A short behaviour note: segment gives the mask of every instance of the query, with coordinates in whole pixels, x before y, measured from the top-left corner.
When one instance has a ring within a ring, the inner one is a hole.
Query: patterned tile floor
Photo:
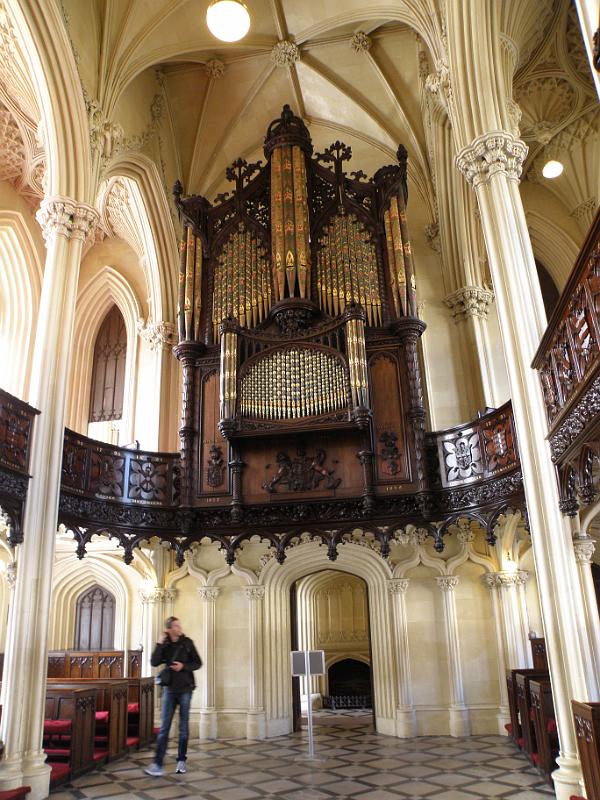
[[[191,745],[189,750],[187,775],[174,775],[176,749],[169,750],[165,764],[168,774],[162,778],[150,778],[141,771],[152,759],[151,749],[134,753],[129,759],[114,762],[55,791],[50,800],[75,800],[81,798],[165,800],[188,797],[200,800],[252,800],[258,798],[277,800],[324,800],[350,798],[365,800],[428,800],[484,800],[502,798],[513,800],[549,800],[554,794],[525,759],[504,736],[483,736],[458,739],[447,737],[423,737],[411,740],[403,740],[374,733],[368,715],[360,719],[355,715],[328,715],[318,714],[315,723],[315,760],[308,759],[307,731],[266,741],[231,740]]]

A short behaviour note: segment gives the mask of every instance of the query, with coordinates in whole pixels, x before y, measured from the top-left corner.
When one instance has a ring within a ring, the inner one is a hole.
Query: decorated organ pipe
[[[233,326],[225,322],[221,326],[220,386],[220,412],[221,424],[234,418],[236,414],[237,384],[237,356],[238,336],[237,332]]]
[[[394,306],[397,316],[416,316],[416,288],[412,255],[412,250],[408,230],[404,197],[401,190],[397,195],[393,195],[389,200],[389,204],[384,213],[384,223],[386,239],[386,248],[391,292]]]
[[[346,313],[346,343],[349,369],[351,398],[354,410],[368,409],[368,386],[367,363],[365,336],[365,322],[359,308],[354,307]]]
[[[180,243],[180,259],[178,309],[178,328],[179,340],[188,342],[199,341],[201,335],[200,328],[203,258],[201,240],[195,234],[191,226],[184,226],[182,239]]]

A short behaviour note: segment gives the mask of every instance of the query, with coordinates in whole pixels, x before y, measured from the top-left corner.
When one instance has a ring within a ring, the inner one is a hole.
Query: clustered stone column
[[[585,663],[589,656],[589,642],[574,636],[585,616],[583,599],[577,576],[569,526],[560,513],[555,472],[546,438],[548,432],[544,402],[539,377],[530,365],[546,326],[546,319],[518,183],[527,149],[526,145],[509,132],[500,130],[480,135],[457,155],[456,164],[476,192],[486,242],[504,345],[530,525],[561,751],[557,761],[558,769],[553,775],[558,799],[565,800],[578,791],[581,773],[570,703],[571,699],[599,700],[597,679],[586,670]]]
[[[417,733],[416,718],[413,700],[410,664],[410,658],[406,601],[406,594],[411,580],[405,577],[404,579],[393,579],[388,581],[388,590],[392,598],[392,606],[394,626],[394,639],[396,651],[396,659],[398,675],[396,721],[397,735],[402,738],[413,738]]]
[[[464,701],[464,691],[461,661],[458,622],[454,591],[459,582],[459,576],[442,576],[435,579],[438,586],[442,592],[448,660],[450,687],[450,705],[449,712],[450,734],[455,737],[462,737],[470,735],[470,722],[469,711]]]
[[[143,608],[143,618],[142,625],[143,633],[142,676],[151,676],[151,665],[150,661],[153,650],[159,637],[163,631],[166,618],[172,615],[173,604],[176,597],[176,590],[156,587],[139,591]]]
[[[81,252],[84,241],[94,228],[98,218],[98,212],[92,207],[65,197],[51,197],[43,201],[37,215],[46,243],[46,258],[36,333],[29,402],[41,412],[34,427],[30,468],[32,473],[23,523],[24,541],[18,548],[17,558],[19,566],[14,596],[14,606],[19,612],[12,615],[6,641],[3,680],[7,702],[3,708],[0,735],[5,744],[4,758],[0,763],[0,790],[23,785],[31,785],[30,800],[47,798],[50,772],[41,744],[45,704],[48,631],[64,432],[65,403]]]
[[[598,624],[598,608],[594,583],[591,566],[592,560],[596,547],[594,540],[590,536],[573,536],[573,542],[575,557],[577,564],[580,584],[585,606],[585,635],[588,636],[593,658],[585,664],[587,671],[593,673],[587,678],[590,682],[597,679],[600,674],[600,630]]]
[[[265,594],[265,586],[252,585],[244,587],[244,591],[249,603],[249,643],[250,659],[249,682],[249,705],[247,719],[247,739],[261,739],[265,738],[266,723],[264,705],[263,678],[263,602]]]
[[[202,605],[202,634],[201,651],[204,666],[200,674],[200,716],[199,739],[217,739],[218,723],[215,701],[216,666],[215,662],[216,646],[215,607],[217,598],[220,593],[220,587],[204,586],[197,589]]]

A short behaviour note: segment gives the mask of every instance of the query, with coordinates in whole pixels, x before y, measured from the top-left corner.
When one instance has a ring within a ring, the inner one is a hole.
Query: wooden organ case
[[[406,218],[406,149],[398,148],[398,164],[382,168],[369,180],[361,171],[347,175],[343,166],[351,157],[351,149],[338,141],[316,155],[304,123],[285,105],[281,117],[269,125],[264,146],[266,164],[237,160],[225,173],[235,188],[211,203],[201,196],[185,196],[179,182],[173,191],[183,224],[179,293],[179,343],[174,350],[184,369],[181,439],[182,473],[182,506],[209,507],[228,513],[232,523],[262,522],[255,510],[281,503],[340,502],[340,515],[350,520],[370,516],[380,495],[415,494],[425,489],[425,419],[417,345],[425,326],[416,316],[415,281]]]

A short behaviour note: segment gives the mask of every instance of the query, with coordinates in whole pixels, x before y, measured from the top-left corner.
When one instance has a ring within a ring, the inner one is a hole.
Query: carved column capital
[[[164,322],[152,322],[139,319],[136,324],[138,333],[143,340],[147,342],[151,351],[166,350],[176,344],[175,327],[174,323]]]
[[[482,319],[487,319],[488,309],[494,298],[494,294],[492,290],[479,286],[466,286],[460,288],[446,296],[444,300],[445,305],[451,310],[455,323],[474,317]]]
[[[246,598],[250,601],[259,601],[264,599],[265,593],[265,587],[260,585],[250,585],[244,587],[244,591]]]
[[[574,537],[573,543],[576,561],[580,564],[590,564],[596,548],[595,542],[589,537]]]
[[[5,573],[6,579],[8,585],[11,590],[15,588],[17,576],[17,561],[11,561],[6,564],[6,569]]]
[[[393,595],[402,594],[402,595],[406,593],[408,589],[410,583],[410,579],[405,578],[403,579],[392,579],[387,581],[388,592]]]
[[[54,196],[43,200],[36,214],[36,218],[42,229],[43,237],[47,241],[54,235],[61,235],[68,239],[79,239],[83,241],[92,233],[99,219],[98,210],[84,203],[79,203],[67,197]]]
[[[493,573],[488,573],[482,576],[482,580],[491,588],[495,586],[509,588],[515,586],[524,586],[530,578],[530,572],[519,570],[514,572],[501,571]]]
[[[453,591],[459,583],[459,576],[442,576],[434,578],[439,588],[443,591]]]
[[[219,587],[209,586],[204,586],[197,589],[198,594],[201,600],[208,602],[214,603],[219,595],[221,590]]]
[[[142,589],[139,593],[143,603],[148,604],[153,604],[166,601],[171,601],[175,599],[177,592],[175,589],[168,589],[160,587],[152,587],[147,589]]]
[[[510,179],[518,181],[521,175],[523,164],[528,152],[527,144],[506,131],[493,131],[478,137],[468,146],[462,149],[456,157],[456,165],[469,183],[475,188],[480,184],[488,182],[491,177],[498,173],[503,173]]]

